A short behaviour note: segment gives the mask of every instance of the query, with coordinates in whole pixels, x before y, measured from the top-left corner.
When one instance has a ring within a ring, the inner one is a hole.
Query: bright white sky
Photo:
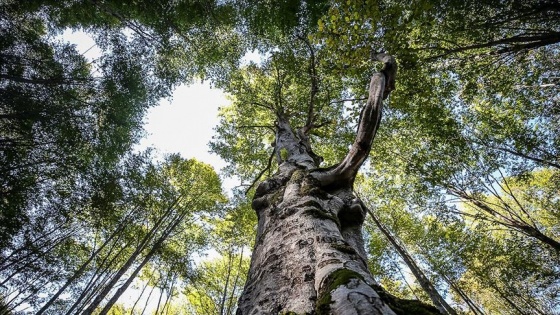
[[[218,123],[217,113],[219,107],[229,105],[222,90],[216,89],[211,89],[208,83],[196,83],[189,86],[182,85],[175,90],[171,100],[162,100],[159,106],[150,109],[144,119],[145,123],[144,128],[147,134],[135,149],[140,150],[150,147],[157,149],[158,156],[170,153],[180,153],[183,158],[195,158],[211,165],[218,171],[225,166],[225,162],[215,155],[209,153],[208,143],[214,133],[213,129]],[[62,36],[63,40],[76,44],[77,50],[90,60],[98,58],[101,52],[95,44],[92,38],[82,32],[67,31]]]
[[[182,85],[174,91],[172,100],[162,100],[159,106],[150,109],[145,119],[145,129],[148,135],[140,141],[138,148],[155,147],[161,154],[170,153],[180,153],[183,158],[195,158],[210,164],[218,171],[225,166],[225,162],[215,155],[208,152],[208,144],[214,133],[213,129],[218,123],[217,113],[219,107],[229,104],[223,92],[218,89],[211,89],[208,83],[198,83],[190,86]]]

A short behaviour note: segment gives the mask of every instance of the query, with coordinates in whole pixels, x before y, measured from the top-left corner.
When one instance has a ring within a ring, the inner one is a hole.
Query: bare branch
[[[370,82],[368,99],[361,113],[355,140],[348,153],[341,163],[334,168],[327,171],[323,170],[317,170],[313,176],[319,180],[323,186],[335,184],[340,185],[351,185],[359,169],[370,153],[372,143],[380,123],[382,111],[383,100],[387,98],[390,92],[394,89],[397,66],[395,59],[391,56],[383,53],[371,56],[375,59],[384,63],[385,65],[381,72],[373,75]]]
[[[309,41],[305,37],[301,35],[297,35],[298,39],[302,40],[308,48],[310,53],[310,63],[308,71],[311,79],[311,83],[310,96],[309,100],[307,117],[305,126],[301,129],[306,136],[310,132],[313,127],[314,109],[315,102],[316,96],[319,90],[318,85],[318,77],[316,67],[316,62],[315,53],[313,48]]]

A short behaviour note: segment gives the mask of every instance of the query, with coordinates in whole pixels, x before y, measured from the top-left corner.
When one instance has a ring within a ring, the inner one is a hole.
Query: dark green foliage
[[[147,108],[152,105],[169,90],[153,79],[147,80],[146,76],[151,71],[144,61],[153,58],[135,42],[125,43],[123,38],[116,33],[105,37],[104,48],[107,52],[94,66],[78,53],[72,45],[55,40],[45,16],[26,11],[23,4],[5,3],[0,8],[3,23],[0,32],[1,71],[0,76],[1,113],[0,120],[0,171],[3,175],[0,184],[2,199],[2,231],[0,248],[6,246],[10,239],[30,217],[26,212],[44,202],[43,197],[49,202],[66,198],[80,189],[78,183],[86,184],[91,177],[118,161],[141,136],[142,118]],[[97,77],[92,74],[92,67],[96,67]]]

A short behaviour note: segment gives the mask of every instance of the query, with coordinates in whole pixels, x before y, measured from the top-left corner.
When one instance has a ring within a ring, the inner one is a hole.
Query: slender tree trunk
[[[8,269],[12,265],[23,261],[27,261],[31,255],[34,255],[36,250],[29,247],[41,248],[47,246],[48,243],[56,240],[49,238],[51,235],[61,231],[67,222],[64,222],[37,237],[29,243],[34,245],[25,244],[15,249],[7,256],[0,258],[0,271]],[[27,250],[26,254],[19,254]]]
[[[233,265],[233,247],[231,247],[228,253],[228,264],[227,268],[226,281],[224,285],[223,291],[220,303],[220,309],[219,313],[220,315],[224,315],[225,306],[227,295],[230,278]]]
[[[443,314],[457,315],[456,311],[451,307],[439,293],[435,287],[416,263],[412,256],[411,257],[406,248],[395,238],[385,225],[382,224],[376,214],[368,208],[366,208],[371,217],[378,228],[389,241],[412,272],[420,285],[430,298],[438,310]]]
[[[160,294],[158,300],[158,301],[155,312],[156,314],[160,314],[159,311],[164,293],[165,293],[165,288],[168,284],[170,280],[171,276],[171,272],[166,275],[166,279],[163,282],[159,288],[160,292]],[[158,284],[159,284],[161,280],[161,276],[158,280]],[[162,307],[162,311],[163,313],[163,309]]]
[[[472,312],[476,315],[483,315],[485,314],[483,310],[481,310],[479,306],[460,288],[457,284],[444,274],[439,273],[448,284],[461,298],[467,305]]]
[[[507,294],[505,294],[499,289],[498,289],[497,285],[491,285],[492,287],[500,296],[511,308],[516,310],[519,314],[524,315],[529,315],[529,313],[528,313],[523,310],[513,301],[509,298]]]
[[[381,118],[382,100],[387,97],[393,85],[396,69],[394,58],[381,54],[375,56],[386,64],[383,72],[373,75],[370,85],[370,96],[360,116],[356,139],[343,161],[334,167],[326,169],[318,168],[318,158],[312,151],[306,134],[312,127],[310,122],[297,133],[293,131],[285,114],[279,108],[277,113],[275,146],[279,156],[279,170],[275,175],[264,181],[257,187],[252,205],[258,216],[258,224],[256,240],[247,281],[239,301],[237,315],[294,313],[298,314],[371,315],[413,314],[421,309],[426,314],[438,314],[437,309],[423,304],[400,300],[388,294],[376,284],[368,269],[361,230],[365,215],[361,202],[353,193],[353,182],[360,167],[368,155]],[[415,311],[407,309],[413,305]]]
[[[111,269],[116,260],[119,258],[126,248],[132,243],[128,242],[123,246],[111,257],[114,248],[120,243],[114,242],[110,249],[108,250],[108,254],[104,257],[97,267],[79,296],[77,297],[72,305],[64,315],[71,315],[74,310],[80,310],[84,308],[95,295],[99,291],[103,288],[105,283],[110,280],[111,274],[106,271]],[[102,278],[104,274],[106,276]]]
[[[166,299],[163,306],[162,311],[162,315],[164,310],[166,315],[167,315],[169,311],[169,309],[170,303],[169,303],[173,296],[173,292],[174,290],[177,277],[178,276],[174,273],[172,277],[171,283],[169,287],[169,291],[166,296]]]
[[[113,232],[103,243],[98,249],[93,252],[87,260],[83,263],[65,283],[49,300],[35,315],[40,315],[44,313],[58,298],[70,285],[84,273],[86,269],[90,264],[107,245],[112,241],[114,237],[119,236],[116,240],[120,239],[123,225],[128,222],[129,215],[127,215],[121,223],[117,227]],[[130,213],[133,214],[136,209],[135,209]]]
[[[85,311],[86,314],[90,314],[100,305],[102,301],[117,283],[120,278],[121,278],[137,259],[148,244],[155,236],[161,226],[168,217],[172,215],[174,207],[180,201],[177,198],[169,207],[166,212],[162,215],[150,230],[144,237],[141,242],[125,263],[119,270],[115,275],[109,282],[107,286],[98,294],[94,300],[88,307]]]
[[[149,283],[147,280],[146,283],[143,287],[138,297],[130,309],[133,313],[135,309],[137,304],[138,304],[144,294],[145,291],[149,285]]]
[[[144,315],[145,312],[147,308],[147,306],[150,301],[151,296],[155,288],[156,287],[151,287],[150,291],[146,299],[144,306],[140,315]],[[108,307],[109,310],[112,306],[112,305]]]
[[[544,234],[539,230],[531,226],[527,225],[519,227],[520,230],[524,231],[526,235],[533,237],[538,240],[549,246],[558,252],[560,252],[560,242],[559,242]]]
[[[228,304],[227,309],[225,315],[230,315],[234,306],[234,296],[237,290],[239,280],[243,261],[243,247],[241,247],[240,255],[239,260],[237,271],[232,288],[230,296],[228,300]]]
[[[152,258],[158,250],[160,250],[163,244],[169,236],[175,229],[184,219],[187,214],[187,210],[183,210],[183,213],[178,215],[166,228],[163,233],[156,241],[150,250],[121,287],[114,294],[101,311],[98,315],[106,315],[112,306],[116,303],[119,298],[126,290],[142,269]]]

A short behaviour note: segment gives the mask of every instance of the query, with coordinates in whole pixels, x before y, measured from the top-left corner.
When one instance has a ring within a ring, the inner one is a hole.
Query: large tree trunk
[[[386,314],[437,314],[438,310],[415,301],[401,300],[386,293],[378,286],[368,270],[362,235],[362,229],[365,213],[360,200],[354,195],[352,187],[357,171],[369,153],[381,116],[382,101],[392,89],[395,72],[394,58],[379,54],[378,59],[386,63],[383,73],[374,74],[371,81],[369,99],[361,114],[356,139],[348,154],[342,162],[334,167],[326,169],[319,169],[317,156],[311,151],[308,141],[303,132],[294,133],[285,115],[279,110],[277,117],[276,149],[279,154],[279,171],[272,177],[262,182],[257,188],[252,205],[258,215],[258,230],[247,281],[238,306],[237,315],[256,314],[361,314],[365,315]],[[307,132],[311,126],[303,127]]]

